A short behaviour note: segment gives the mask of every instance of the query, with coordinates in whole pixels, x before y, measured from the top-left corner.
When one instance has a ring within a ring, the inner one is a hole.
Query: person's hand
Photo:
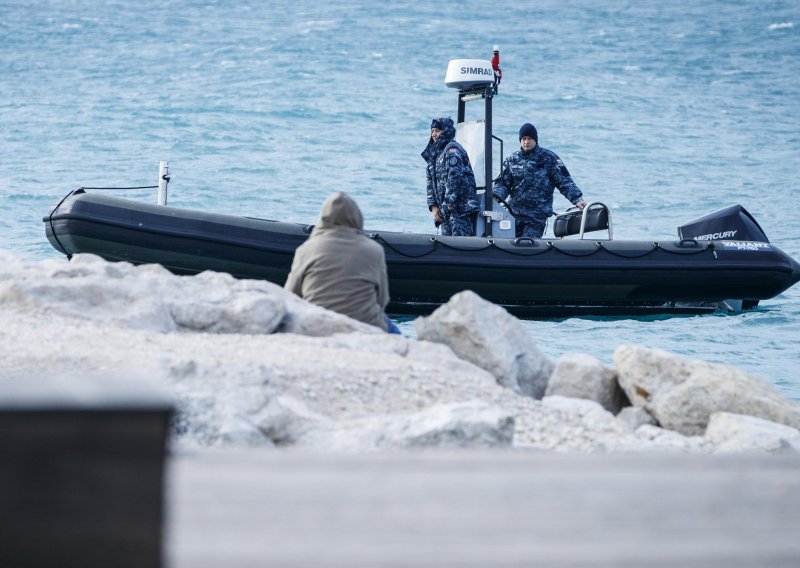
[[[440,223],[443,221],[442,215],[440,210],[438,206],[434,206],[430,209],[434,217],[435,222]]]
[[[575,204],[575,206],[579,208],[578,209],[582,210],[586,207],[588,203],[585,201],[581,201]]]

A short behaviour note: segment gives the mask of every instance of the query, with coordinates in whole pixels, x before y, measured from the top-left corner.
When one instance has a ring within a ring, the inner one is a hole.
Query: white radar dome
[[[494,83],[494,72],[490,61],[473,59],[456,59],[449,62],[445,79],[445,86],[452,88],[465,89]]]

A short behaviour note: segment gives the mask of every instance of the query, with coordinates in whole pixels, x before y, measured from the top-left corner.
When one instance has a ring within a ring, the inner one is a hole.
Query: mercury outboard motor
[[[750,213],[738,204],[723,208],[678,227],[679,239],[708,240],[728,240],[769,242],[764,232]]]

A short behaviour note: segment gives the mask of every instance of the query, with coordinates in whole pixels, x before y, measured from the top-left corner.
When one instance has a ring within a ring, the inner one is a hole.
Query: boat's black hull
[[[537,241],[374,232],[369,235],[385,247],[392,301],[388,311],[397,314],[427,313],[461,290],[469,289],[523,317],[601,314],[605,315],[692,312],[713,309],[720,300],[735,299],[751,304],[776,296],[800,280],[800,266],[779,249],[767,243],[734,242],[541,240]],[[148,204],[103,195],[78,192],[68,197],[45,218],[47,237],[56,249],[67,255],[89,251],[109,260],[160,264],[178,274],[192,274],[207,270],[226,272],[240,278],[265,279],[282,285],[288,275],[295,249],[307,238],[310,226],[202,212]]]

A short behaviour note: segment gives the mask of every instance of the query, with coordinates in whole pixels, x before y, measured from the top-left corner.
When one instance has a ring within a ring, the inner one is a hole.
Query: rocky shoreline
[[[177,412],[172,442],[175,447],[264,447],[336,452],[359,452],[413,448],[512,448],[585,453],[681,452],[686,453],[800,452],[800,405],[784,398],[765,381],[729,366],[708,363],[644,346],[620,345],[614,353],[612,369],[587,354],[565,353],[555,361],[545,357],[522,322],[470,292],[460,293],[430,316],[416,319],[417,339],[392,336],[345,317],[310,305],[273,284],[211,273],[179,278],[159,266],[110,263],[91,255],[78,255],[68,263],[58,259],[32,263],[0,250],[0,355],[5,364],[1,380],[18,381],[46,375],[66,383],[83,378],[151,383],[174,399]]]

